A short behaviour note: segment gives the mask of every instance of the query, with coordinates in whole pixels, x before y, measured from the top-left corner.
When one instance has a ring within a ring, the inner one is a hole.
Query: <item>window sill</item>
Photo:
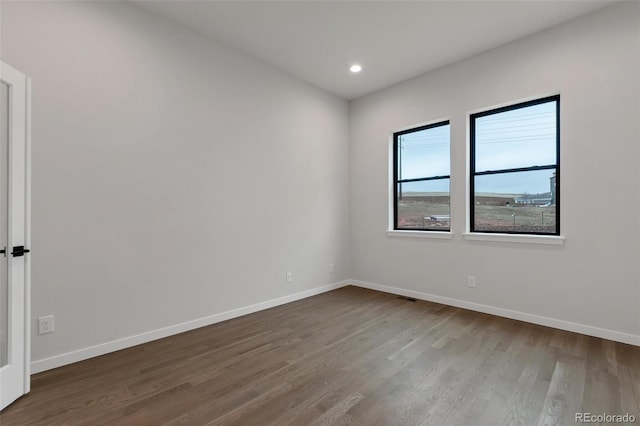
[[[464,240],[515,243],[539,244],[548,245],[563,245],[566,237],[551,235],[520,235],[510,234],[488,233],[463,233]]]
[[[452,239],[454,234],[450,232],[440,231],[422,231],[400,230],[388,230],[386,235],[393,237],[403,237],[416,238],[439,239]]]

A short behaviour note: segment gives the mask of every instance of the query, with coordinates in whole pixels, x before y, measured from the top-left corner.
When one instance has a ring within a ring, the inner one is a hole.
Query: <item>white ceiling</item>
[[[236,49],[343,98],[350,100],[544,29],[610,4],[612,0],[596,1],[539,0],[523,1],[291,1],[204,1],[200,0],[142,1],[134,3]],[[363,65],[363,71],[356,75],[349,73],[349,66],[355,61]]]

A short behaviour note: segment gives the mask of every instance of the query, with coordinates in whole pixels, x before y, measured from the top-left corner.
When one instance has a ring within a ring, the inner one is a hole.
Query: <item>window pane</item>
[[[545,103],[475,118],[475,171],[477,172],[556,164],[556,113],[557,101]]]
[[[398,167],[399,173],[398,180],[420,178],[438,176],[448,176],[450,173],[450,155],[449,140],[450,126],[448,124],[426,129],[404,134],[398,136]]]
[[[433,230],[448,231],[450,227],[450,200],[449,191],[450,179],[439,179],[437,180],[403,183],[398,183],[397,217],[397,221],[396,225],[397,229],[426,229]]]
[[[556,234],[556,169],[521,172],[475,176],[474,210],[474,231],[512,232],[527,233],[543,233]]]

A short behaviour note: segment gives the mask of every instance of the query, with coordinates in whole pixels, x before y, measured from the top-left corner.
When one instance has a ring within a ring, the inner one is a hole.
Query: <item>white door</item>
[[[29,198],[28,193],[29,153],[28,148],[29,130],[28,126],[29,114],[29,81],[26,76],[0,61],[0,240],[0,410],[30,390],[29,376],[30,370],[28,360],[30,356],[29,309],[29,236],[28,232],[29,218]]]

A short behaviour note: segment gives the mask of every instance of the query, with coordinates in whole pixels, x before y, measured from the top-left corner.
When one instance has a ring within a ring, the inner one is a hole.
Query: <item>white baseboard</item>
[[[348,283],[355,286],[385,292],[466,309],[536,324],[578,333],[633,345],[640,346],[640,336],[596,327],[537,315],[456,299],[389,286],[361,281],[356,280],[352,280]]]
[[[640,346],[640,336],[537,315],[456,299],[384,285],[355,280],[343,281],[232,310],[163,328],[85,348],[31,362],[31,373],[34,374],[116,351],[180,333],[242,316],[323,293],[349,285],[400,295],[508,318],[606,339],[633,345]]]
[[[323,293],[349,285],[349,280],[343,281],[270,300],[194,320],[120,339],[35,361],[31,362],[31,373],[34,374],[84,360],[148,342],[217,323],[274,307]]]

